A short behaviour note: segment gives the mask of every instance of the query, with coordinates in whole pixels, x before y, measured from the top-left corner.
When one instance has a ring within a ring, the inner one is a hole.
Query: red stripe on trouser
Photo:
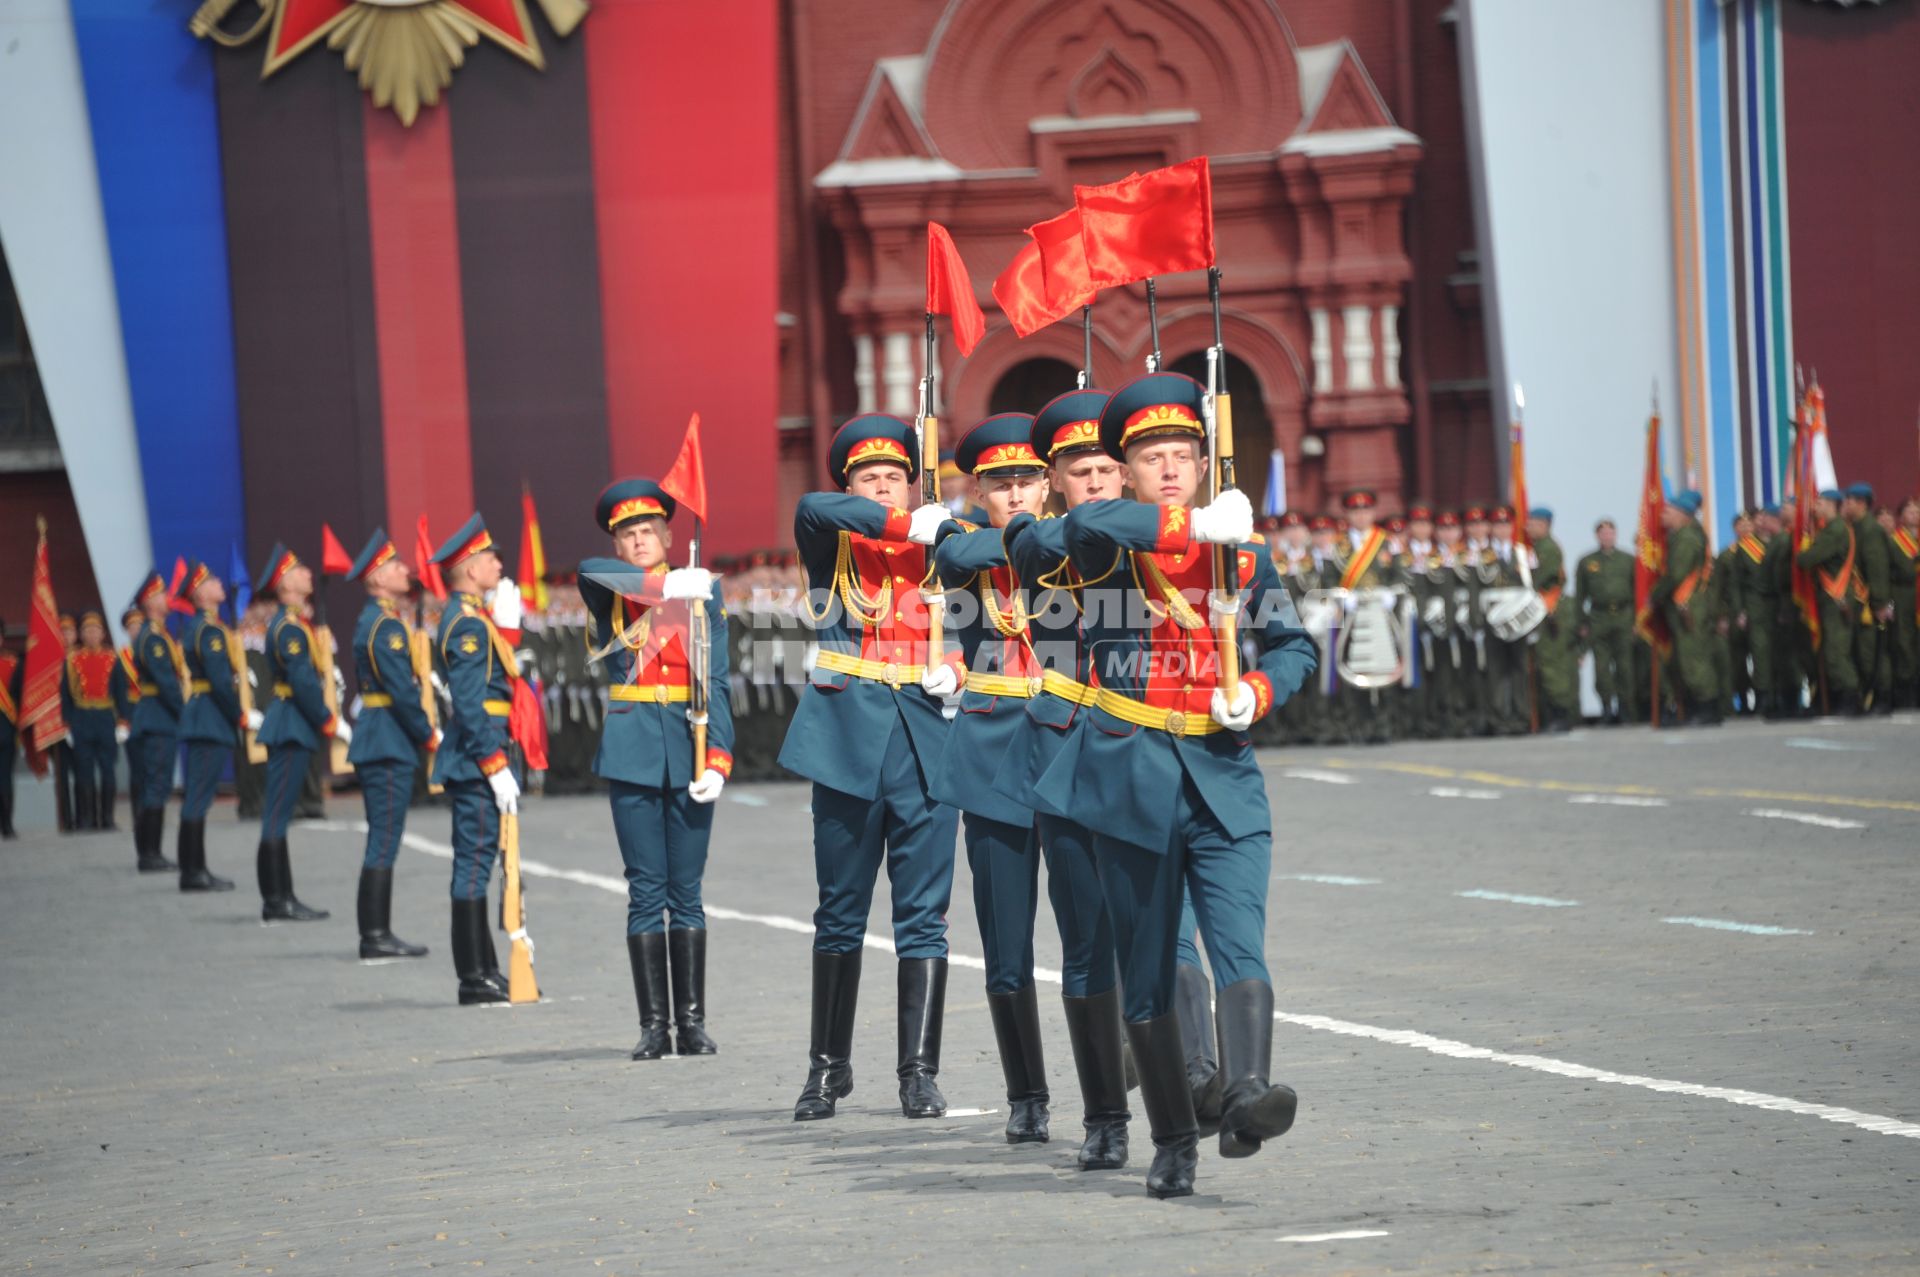
[[[374,301],[377,329],[387,495],[386,527],[397,540],[423,511],[434,528],[456,527],[473,510],[466,354],[450,124],[445,108],[426,110],[410,128],[367,98],[363,122]]]
[[[777,334],[767,318],[778,309],[777,14],[768,0],[710,0],[698,5],[646,0],[603,0],[577,36],[586,46],[610,452],[613,473],[662,473],[671,463],[689,412],[700,410],[705,451],[725,459],[725,482],[709,489],[709,522],[724,544],[759,545],[777,539],[776,457],[766,443],[766,424],[777,414]],[[677,127],[674,120],[697,120],[699,127]]]

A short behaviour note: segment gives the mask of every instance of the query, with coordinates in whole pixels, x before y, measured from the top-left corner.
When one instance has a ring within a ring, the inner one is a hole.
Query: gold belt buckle
[[[897,690],[900,685],[901,679],[900,672],[897,664],[893,662],[888,662],[883,666],[881,678],[889,687]]]
[[[668,687],[664,684],[656,684],[654,688],[654,698],[657,704],[665,705],[668,701]]]
[[[1027,683],[1030,697],[1036,697],[1041,694],[1044,680],[1041,676],[1037,675],[1028,678]]]
[[[1165,722],[1165,730],[1171,734],[1184,735],[1187,719],[1185,713],[1177,709],[1167,711]]]

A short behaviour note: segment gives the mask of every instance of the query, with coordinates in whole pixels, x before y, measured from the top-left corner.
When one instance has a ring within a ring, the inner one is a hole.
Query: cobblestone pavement
[[[395,886],[397,931],[434,947],[429,959],[365,965],[355,959],[356,796],[335,795],[328,823],[293,831],[300,895],[335,912],[324,924],[262,926],[252,885],[254,830],[217,808],[207,839],[214,867],[242,881],[233,895],[181,897],[170,878],[135,875],[129,836],[28,834],[0,849],[7,916],[0,1055],[0,1270],[26,1272],[360,1273],[446,1268],[628,1274],[701,1271],[1015,1273],[1920,1271],[1920,1037],[1916,1033],[1920,717],[1887,722],[1574,733],[1571,737],[1263,754],[1277,825],[1268,946],[1277,989],[1276,1072],[1302,1092],[1300,1125],[1254,1160],[1223,1162],[1205,1144],[1196,1197],[1156,1204],[1141,1192],[1147,1133],[1136,1101],[1136,1164],[1117,1174],[1074,1171],[1078,1102],[1058,1004],[1043,987],[1055,1142],[1011,1149],[1000,1137],[1005,1105],[977,966],[953,972],[946,1035],[947,1120],[907,1123],[892,1102],[892,968],[882,947],[869,950],[851,1097],[833,1122],[794,1125],[788,1114],[804,1072],[812,870],[805,786],[739,786],[723,799],[708,876],[715,1058],[636,1063],[619,866],[602,800],[530,801],[522,824],[543,1003],[516,1009],[457,1009],[446,939],[446,812],[417,809]],[[980,954],[962,856],[950,924],[957,964]],[[1057,967],[1058,944],[1042,908],[1040,963]]]

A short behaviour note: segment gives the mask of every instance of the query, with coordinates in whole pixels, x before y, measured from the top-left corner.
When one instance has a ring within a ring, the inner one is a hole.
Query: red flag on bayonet
[[[1202,157],[1102,186],[1075,186],[1075,203],[1080,219],[1090,283],[1097,288],[1113,287],[1153,276],[1205,269],[1215,264],[1209,160]]]
[[[1038,245],[1030,241],[996,280],[991,292],[1018,335],[1024,338],[1056,321],[1065,314],[1064,310],[1056,312],[1048,307],[1043,263]]]
[[[678,456],[669,472],[659,481],[660,487],[680,505],[687,508],[695,518],[704,522],[706,515],[706,490],[699,431],[700,415],[696,412],[691,415]]]
[[[529,610],[544,611],[549,603],[549,593],[545,582],[546,564],[542,534],[533,495],[528,485],[523,481],[522,504],[523,520],[518,567],[518,587],[525,605]]]
[[[415,551],[415,573],[424,588],[432,593],[438,600],[445,601],[448,597],[448,592],[438,564],[431,561],[435,548],[430,537],[427,516],[423,514],[418,517]]]
[[[1516,420],[1510,427],[1510,497],[1514,518],[1514,545],[1519,548],[1531,548],[1531,540],[1526,526],[1529,509],[1525,473],[1523,430],[1522,424]]]
[[[1054,315],[1064,315],[1092,300],[1097,292],[1089,274],[1079,211],[1076,207],[1046,221],[1031,226],[1026,230],[1039,249],[1047,308]]]
[[[928,227],[926,310],[928,314],[943,314],[950,317],[954,339],[964,357],[970,355],[985,332],[985,319],[974,292],[967,269],[947,229],[939,223],[930,221]]]
[[[1664,660],[1671,647],[1671,639],[1664,619],[1654,611],[1650,595],[1665,571],[1667,535],[1662,519],[1665,501],[1661,477],[1660,420],[1656,412],[1650,417],[1646,432],[1645,465],[1636,541],[1635,594],[1635,631],[1650,643]]]
[[[323,522],[321,554],[321,574],[345,577],[351,573],[353,561],[329,525]]]
[[[62,714],[61,685],[65,673],[66,647],[60,628],[58,610],[51,584],[45,521],[37,520],[39,537],[34,560],[30,617],[17,730],[27,746],[28,762],[35,775],[44,776],[47,771],[47,752],[69,736]]]

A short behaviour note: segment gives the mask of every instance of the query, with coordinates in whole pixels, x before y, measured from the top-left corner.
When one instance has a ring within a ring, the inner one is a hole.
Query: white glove
[[[1216,618],[1237,614],[1240,610],[1245,596],[1241,591],[1209,591],[1208,596],[1211,615]]]
[[[349,725],[342,719],[336,719],[332,738],[343,744],[350,744],[352,737],[352,731]]]
[[[1230,706],[1224,688],[1213,691],[1211,703],[1211,717],[1224,728],[1234,731],[1245,731],[1252,723],[1257,703],[1257,697],[1252,687],[1242,681],[1236,687],[1236,693]]]
[[[921,680],[923,689],[928,695],[946,700],[956,696],[959,690],[959,680],[954,667],[950,664],[942,663],[926,670]]]
[[[939,530],[945,523],[953,519],[952,512],[943,504],[927,504],[912,511],[908,540],[923,546],[932,546]]]
[[[117,744],[124,745],[131,738],[130,725],[123,723],[117,723],[115,729],[115,739]]]
[[[712,572],[703,568],[686,567],[669,570],[665,576],[662,587],[663,597],[668,600],[705,600],[710,597],[714,576]]]
[[[711,804],[719,798],[727,778],[720,772],[711,768],[706,768],[700,777],[689,784],[688,792],[693,801],[702,804]]]
[[[492,618],[497,628],[516,630],[522,628],[523,607],[519,589],[512,579],[503,575],[493,593],[491,608]]]
[[[504,767],[487,778],[494,795],[497,806],[502,813],[509,814],[517,813],[520,788],[510,768]]]
[[[1223,491],[1208,506],[1191,511],[1191,533],[1194,540],[1212,544],[1237,545],[1250,539],[1253,531],[1253,517],[1250,502],[1245,493],[1236,488]]]
[[[258,732],[264,724],[264,713],[256,709],[249,709],[246,714],[246,730]]]

